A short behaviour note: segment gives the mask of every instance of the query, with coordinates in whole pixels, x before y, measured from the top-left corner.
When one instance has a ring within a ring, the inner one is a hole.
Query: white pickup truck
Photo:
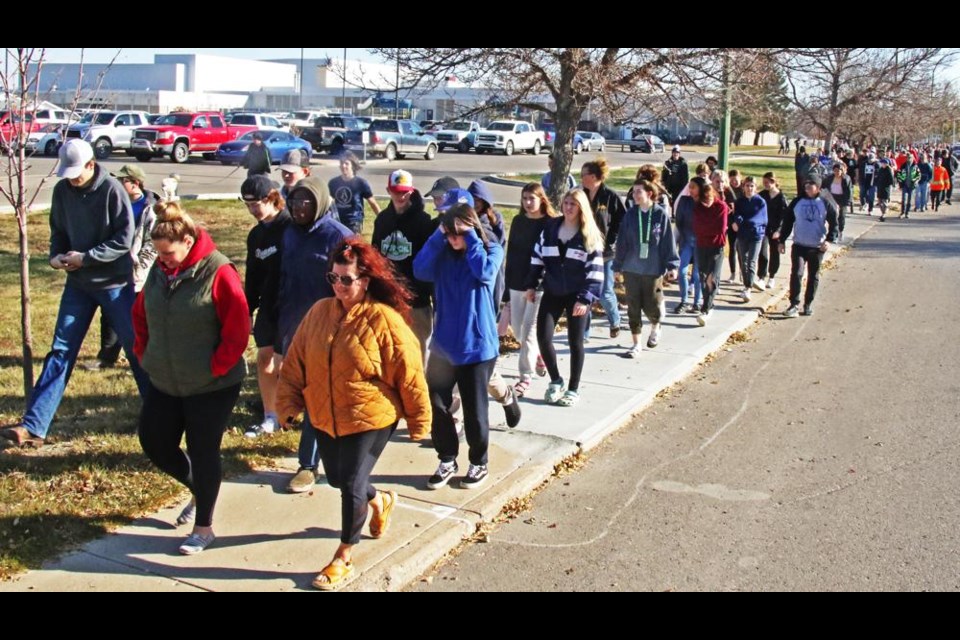
[[[456,148],[460,153],[465,153],[476,146],[477,136],[481,129],[479,123],[472,121],[457,121],[433,133],[438,141],[438,150],[441,151],[448,147]]]
[[[527,151],[534,155],[538,155],[545,142],[544,132],[535,130],[530,123],[522,121],[501,120],[492,122],[487,128],[482,130],[477,134],[476,153],[500,151],[509,157],[516,151]]]

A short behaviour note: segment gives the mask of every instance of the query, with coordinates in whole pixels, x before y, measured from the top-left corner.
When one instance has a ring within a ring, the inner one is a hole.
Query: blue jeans
[[[689,280],[686,273],[688,265],[693,264],[693,274],[694,296],[693,303],[695,307],[699,307],[701,301],[702,289],[699,270],[696,253],[696,244],[688,244],[682,247],[681,246],[679,271],[680,303],[686,303],[689,286]]]
[[[901,189],[902,194],[901,205],[901,211],[902,215],[907,216],[910,211],[910,207],[912,200],[913,189]]]
[[[61,401],[83,342],[98,306],[117,334],[125,352],[142,398],[148,388],[148,380],[133,352],[134,334],[132,323],[132,309],[135,298],[133,285],[98,291],[86,291],[68,284],[63,291],[51,350],[47,355],[39,378],[36,383],[23,419],[23,425],[34,436],[45,438]]]
[[[611,328],[615,327],[619,328],[621,320],[617,299],[614,289],[614,283],[613,260],[604,260],[604,280],[601,292],[600,302],[607,316],[608,321]],[[588,310],[588,315],[585,334],[585,338],[589,338],[592,315]]]
[[[915,204],[915,210],[926,210],[928,206],[929,187],[930,183],[919,183],[917,186]]]
[[[299,468],[304,469],[317,470],[320,459],[320,455],[318,445],[318,431],[313,426],[310,420],[309,414],[305,410],[304,417],[301,429],[301,434],[298,451]]]

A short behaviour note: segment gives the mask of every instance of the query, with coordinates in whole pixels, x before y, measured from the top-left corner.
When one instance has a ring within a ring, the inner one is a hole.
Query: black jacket
[[[282,250],[282,239],[287,228],[292,222],[289,212],[284,208],[269,224],[259,223],[249,231],[247,242],[247,253],[244,289],[248,306],[251,314],[259,308],[261,314],[268,314],[272,320],[276,321],[278,290]]]
[[[590,203],[596,223],[606,240],[606,244],[603,255],[605,261],[612,260],[617,237],[622,220],[626,212],[623,202],[617,194],[604,183],[597,191],[594,197],[590,199]]]
[[[437,221],[433,219],[425,212],[423,198],[418,191],[414,191],[411,198],[411,206],[402,214],[398,214],[392,203],[375,218],[372,245],[393,262],[398,272],[408,280],[411,290],[416,296],[412,304],[413,307],[429,306],[433,290],[433,284],[414,279],[413,261],[437,226]]]

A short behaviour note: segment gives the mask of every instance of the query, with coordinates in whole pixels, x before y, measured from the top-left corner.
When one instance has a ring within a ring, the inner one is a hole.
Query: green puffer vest
[[[177,397],[185,397],[218,391],[240,383],[246,374],[246,364],[243,358],[224,376],[215,378],[211,372],[211,359],[220,341],[221,327],[213,301],[212,292],[215,275],[220,267],[233,264],[218,251],[214,251],[170,282],[158,263],[152,267],[143,290],[149,338],[141,363],[154,386],[163,393]]]

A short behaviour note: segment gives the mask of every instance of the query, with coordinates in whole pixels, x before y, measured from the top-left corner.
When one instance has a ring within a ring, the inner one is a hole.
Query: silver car
[[[593,151],[604,152],[606,140],[600,133],[584,131],[577,131],[576,133],[581,137],[582,143],[582,151],[588,152]]]

